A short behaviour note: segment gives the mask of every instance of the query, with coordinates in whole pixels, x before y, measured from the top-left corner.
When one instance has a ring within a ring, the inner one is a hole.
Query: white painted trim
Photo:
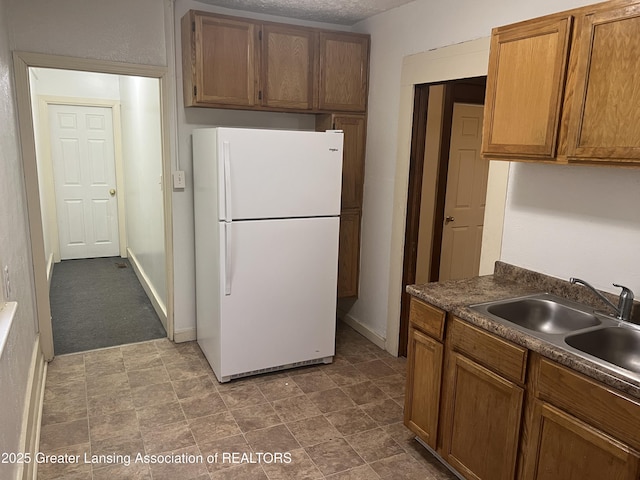
[[[33,346],[31,366],[28,383],[28,387],[23,416],[21,438],[21,444],[22,452],[30,454],[32,459],[34,458],[39,449],[39,443],[43,406],[44,390],[46,379],[47,365],[42,354],[40,344],[40,337],[37,336]],[[23,480],[35,480],[37,477],[37,463],[32,461],[28,464],[23,464],[20,469],[16,478],[20,478]]]
[[[395,356],[398,352],[402,288],[402,276],[406,219],[413,110],[414,89],[417,84],[434,83],[463,78],[487,75],[490,36],[471,41],[404,57],[402,65],[395,180],[394,185],[393,215],[391,237],[388,295],[387,326],[385,349]],[[497,219],[487,228],[495,228],[501,232],[497,236],[501,238],[502,225]],[[487,233],[487,238],[496,238],[496,235]]]
[[[114,74],[140,76],[159,79],[161,96],[163,157],[163,176],[166,272],[167,278],[167,333],[169,339],[173,339],[174,319],[174,276],[171,168],[171,157],[176,154],[177,146],[172,143],[177,127],[175,115],[169,102],[171,93],[176,90],[175,72],[169,73],[166,67],[162,66],[145,65],[26,52],[13,51],[16,96],[27,204],[37,314],[35,320],[37,330],[40,334],[40,345],[46,361],[54,358],[53,338],[44,246],[34,131],[31,103],[29,73],[29,67],[51,68]]]
[[[47,280],[49,288],[50,290],[53,272],[54,264],[54,254],[50,252],[47,262],[46,272],[47,274]]]
[[[110,108],[112,112],[112,131],[114,146],[114,163],[116,177],[119,253],[121,257],[126,257],[126,218],[123,157],[122,150],[122,132],[119,100],[91,98],[38,95],[39,111],[39,120],[41,135],[39,149],[41,157],[41,164],[44,170],[41,177],[45,179],[47,185],[43,186],[47,204],[54,206],[51,217],[47,219],[52,238],[49,239],[53,248],[55,262],[61,261],[60,250],[55,191],[53,163],[50,144],[49,105],[56,105],[80,106]]]
[[[196,328],[188,328],[190,329],[178,330],[174,330],[174,336],[173,340],[175,343],[179,343],[191,341],[195,341],[197,338]]]
[[[382,349],[385,349],[385,339],[381,336],[370,329],[370,328],[359,321],[353,316],[346,312],[338,312],[338,315],[341,320],[373,343]]]
[[[127,248],[128,258],[138,279],[146,293],[154,308],[166,332],[167,324],[167,319],[166,308],[162,300],[138,261],[137,258],[130,248]]]

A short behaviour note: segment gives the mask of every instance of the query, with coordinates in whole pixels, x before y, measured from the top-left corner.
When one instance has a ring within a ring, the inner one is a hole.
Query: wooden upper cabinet
[[[555,158],[569,50],[572,16],[568,15],[561,17],[545,18],[522,23],[515,26],[494,29],[492,36],[488,72],[482,151],[485,156],[504,157],[516,155],[517,157],[550,159]]]
[[[640,162],[640,63],[640,5],[614,8],[585,16],[576,37],[575,86],[571,116],[569,120],[567,155],[570,161],[609,162]]]
[[[262,76],[261,89],[262,105],[270,107],[287,108],[306,110],[313,110],[317,103],[315,92],[317,91],[316,44],[316,33],[312,30],[281,25],[265,24],[262,30],[261,38],[262,46]]]
[[[368,87],[369,56],[369,36],[322,31],[319,38],[320,71],[319,86],[319,110],[364,112],[366,108]]]
[[[341,206],[342,210],[358,208],[362,208],[363,194],[364,170],[366,133],[366,124],[364,115],[334,115],[333,128],[344,132]]]
[[[208,15],[191,11],[182,18],[182,43],[184,95],[186,106],[199,105],[213,105],[220,106],[231,105],[249,107],[255,105],[257,88],[257,55],[256,42],[257,24],[226,17]]]
[[[341,212],[340,220],[339,243],[338,265],[337,294],[338,298],[357,297],[359,284],[360,220],[361,216],[359,210],[353,211]]]

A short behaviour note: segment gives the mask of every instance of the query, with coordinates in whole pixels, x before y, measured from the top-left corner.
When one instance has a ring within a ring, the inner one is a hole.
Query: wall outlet
[[[177,189],[184,189],[186,185],[185,179],[185,175],[184,171],[176,171],[174,172],[173,173],[173,187]]]

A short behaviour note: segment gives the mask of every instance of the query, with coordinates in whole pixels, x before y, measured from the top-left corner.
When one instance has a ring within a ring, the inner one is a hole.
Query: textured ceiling
[[[414,0],[198,0],[204,3],[234,9],[312,21],[337,24],[352,25],[366,18],[408,3]]]

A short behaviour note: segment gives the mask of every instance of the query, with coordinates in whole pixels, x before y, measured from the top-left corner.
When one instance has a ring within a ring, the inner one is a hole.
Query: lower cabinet
[[[524,478],[534,480],[637,480],[640,475],[640,458],[638,453],[633,451],[629,447],[592,426],[545,402],[536,400],[534,406],[532,431],[528,449],[525,453],[528,459],[528,469],[524,473]]]
[[[514,478],[519,440],[524,389],[461,354],[454,351],[448,351],[444,378],[445,382],[443,438],[442,457],[468,479],[499,480],[510,480]]]
[[[409,331],[407,369],[408,392],[405,398],[404,424],[428,445],[435,450],[436,446],[441,388],[441,375],[443,363],[443,354],[444,348],[442,343],[428,336],[413,326],[410,326]]]
[[[640,480],[640,400],[630,396],[464,321],[436,307],[411,297],[404,424],[467,480]]]

